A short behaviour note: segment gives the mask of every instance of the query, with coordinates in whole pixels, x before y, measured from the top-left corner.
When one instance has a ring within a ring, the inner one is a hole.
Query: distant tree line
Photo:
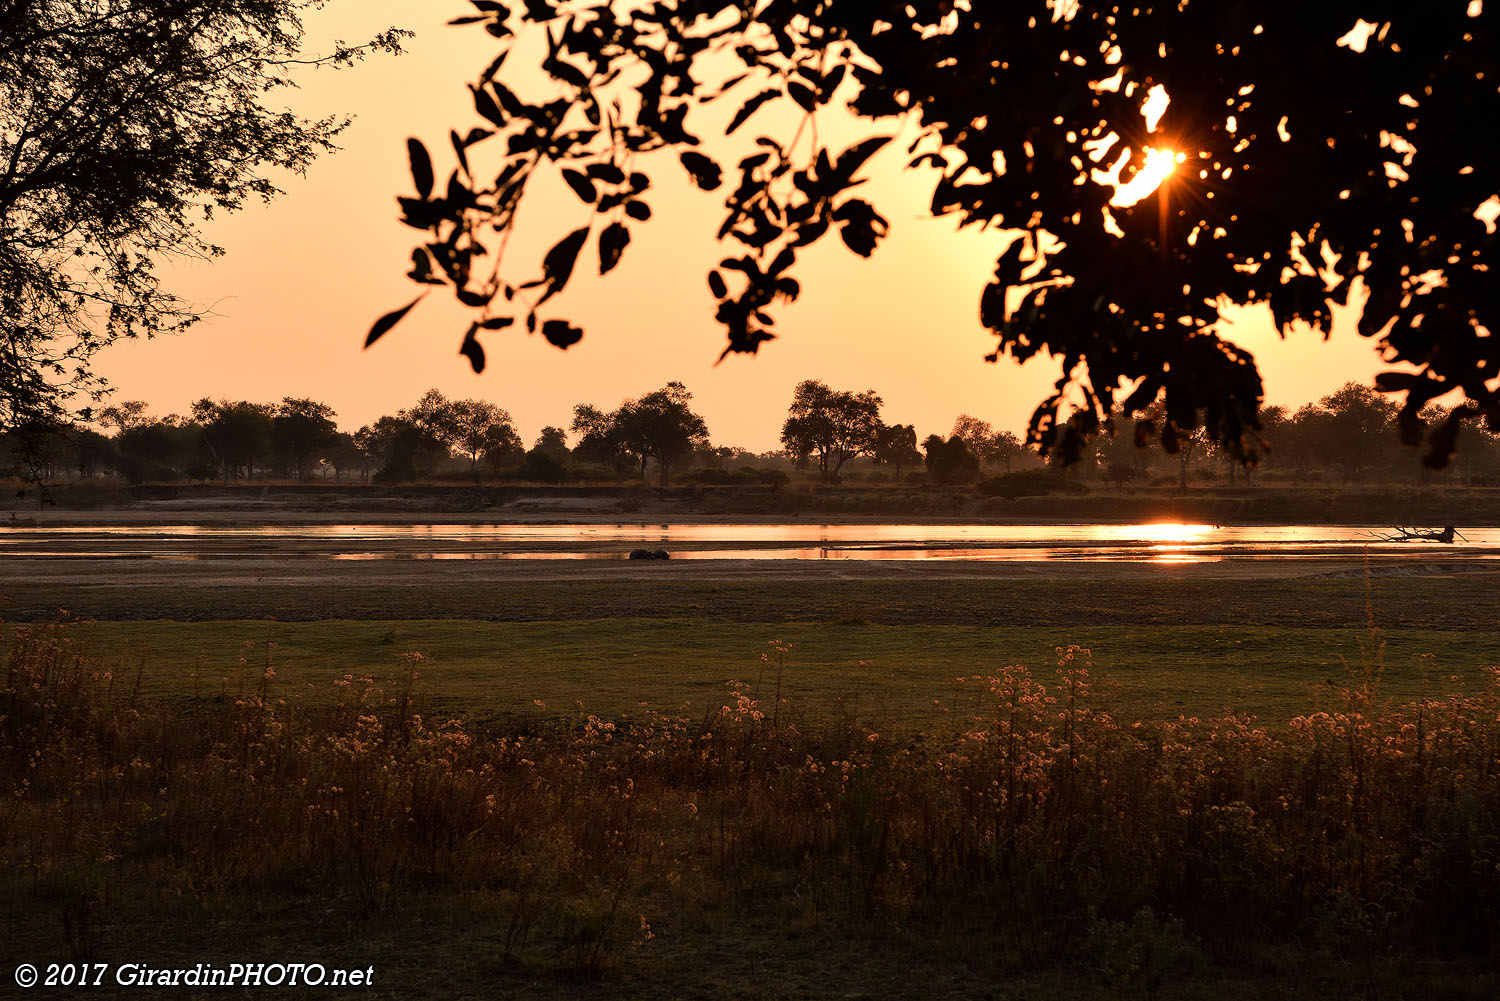
[[[574,406],[569,427],[547,426],[528,448],[508,412],[488,400],[448,398],[434,388],[411,405],[351,432],[340,430],[332,407],[311,399],[287,397],[276,403],[200,399],[184,414],[153,417],[143,401],[122,401],[99,410],[93,426],[57,423],[45,435],[0,436],[0,460],[12,475],[43,482],[114,475],[133,483],[186,481],[405,482],[437,480],[484,482],[689,482],[706,485],[755,484],[778,486],[797,476],[832,485],[850,480],[954,487],[1043,465],[1017,434],[962,413],[947,433],[919,437],[914,424],[887,424],[876,391],[849,392],[809,379],[796,386],[781,429],[781,449],[761,454],[712,442],[706,420],[692,409],[692,394],[676,381],[610,409],[586,402]],[[1186,486],[1203,480],[1361,483],[1437,476],[1467,484],[1500,486],[1500,436],[1480,432],[1443,475],[1423,471],[1391,446],[1398,434],[1397,408],[1385,395],[1351,382],[1329,396],[1295,410],[1266,406],[1260,414],[1269,447],[1259,465],[1247,469],[1201,431],[1183,437],[1175,454],[1139,446],[1127,435],[1099,439],[1078,463],[1054,472],[1100,483]],[[1448,414],[1431,404],[1422,417],[1436,423]]]

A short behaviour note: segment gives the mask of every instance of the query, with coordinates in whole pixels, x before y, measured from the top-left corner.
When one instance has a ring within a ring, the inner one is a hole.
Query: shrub
[[[517,480],[553,484],[565,482],[569,477],[561,461],[555,456],[543,451],[535,449],[527,453],[514,475]]]
[[[1043,470],[1025,470],[992,477],[978,483],[978,489],[984,496],[1011,498],[1057,494],[1081,495],[1088,492],[1088,488],[1082,483],[1054,472]]]

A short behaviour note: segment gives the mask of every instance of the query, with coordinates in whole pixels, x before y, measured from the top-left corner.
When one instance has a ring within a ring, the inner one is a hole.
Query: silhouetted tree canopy
[[[939,435],[930,435],[923,441],[924,463],[933,482],[940,486],[971,482],[977,477],[981,459],[969,449],[964,439],[955,434],[946,440]]]
[[[305,482],[316,452],[327,449],[339,434],[334,420],[336,413],[326,404],[306,398],[286,397],[277,405],[271,417],[272,443],[290,459],[299,482]]]
[[[591,405],[581,404],[574,407],[573,432],[579,436],[577,453],[615,467],[627,459],[638,466],[641,479],[645,479],[648,462],[653,459],[658,463],[660,486],[667,487],[673,466],[709,443],[709,433],[704,419],[690,409],[691,394],[681,382],[674,381],[636,400],[627,400],[615,411],[606,413]]]
[[[818,380],[806,380],[797,385],[781,434],[782,442],[799,463],[816,454],[820,478],[825,482],[839,482],[844,464],[858,456],[875,454],[883,425],[880,415],[881,399],[872,389],[861,393],[834,390]]]
[[[882,425],[877,432],[872,457],[877,464],[885,464],[894,466],[898,480],[903,467],[917,464],[922,461],[922,454],[916,450],[917,437],[914,425]]]
[[[1379,377],[1379,389],[1405,394],[1399,424],[1409,444],[1428,436],[1427,464],[1445,464],[1461,422],[1479,416],[1500,429],[1500,351],[1493,348],[1497,301],[1489,268],[1497,178],[1496,4],[1383,0],[1203,0],[1125,5],[1058,0],[666,0],[624,8],[595,0],[473,1],[472,22],[497,38],[497,57],[471,86],[478,122],[451,135],[457,166],[443,185],[424,144],[410,141],[415,196],[400,199],[406,223],[425,233],[412,258],[412,280],[449,287],[477,313],[462,348],[481,367],[479,336],[521,320],[564,349],[583,332],[547,311],[572,278],[585,247],[596,246],[599,273],[612,271],[630,244],[630,227],[650,219],[651,170],[680,166],[700,189],[725,192],[719,238],[732,248],[708,276],[730,352],[753,352],[772,337],[774,302],[797,298],[799,251],[832,233],[867,257],[889,228],[876,207],[852,192],[867,161],[905,121],[920,126],[906,156],[932,181],[932,212],[1016,232],[977,303],[1000,356],[1060,358],[1061,379],[1030,420],[1029,442],[1067,460],[1079,455],[1087,437],[1108,424],[1117,399],[1134,418],[1160,399],[1163,418],[1138,420],[1134,438],[1175,449],[1197,428],[1243,462],[1258,457],[1262,384],[1252,357],[1222,334],[1221,311],[1228,304],[1267,304],[1281,332],[1303,324],[1327,335],[1334,306],[1363,304],[1359,330],[1395,368]],[[500,254],[531,180],[554,170],[594,213],[592,223],[564,235],[534,271]],[[736,109],[724,132],[750,126],[769,103],[792,108],[800,124],[757,138],[749,154],[718,137],[699,136],[694,107],[722,99]],[[875,122],[875,134],[844,149],[822,148],[814,117],[833,103]],[[1117,190],[1153,158],[1177,156],[1174,179],[1133,205]],[[1448,393],[1468,400],[1431,432],[1418,416],[1426,403]],[[512,72],[514,52],[538,53],[548,89]],[[498,174],[476,167],[479,146],[501,154]],[[411,306],[384,316],[367,339],[373,343]],[[543,45],[518,49],[518,39],[545,36]]]
[[[155,265],[164,257],[212,257],[221,253],[200,231],[205,218],[279,193],[268,175],[277,170],[302,171],[348,123],[340,119],[306,120],[274,106],[275,91],[290,86],[295,65],[345,65],[374,48],[396,51],[405,32],[390,30],[365,45],[343,45],[324,57],[301,58],[302,15],[322,0],[137,0],[131,3],[66,0],[0,0],[0,429],[59,414],[73,393],[97,396],[102,386],[87,367],[95,351],[119,338],[181,330],[198,319],[198,310],[160,285]]]

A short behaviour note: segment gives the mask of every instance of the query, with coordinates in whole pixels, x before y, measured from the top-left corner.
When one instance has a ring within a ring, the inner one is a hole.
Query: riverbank
[[[709,523],[796,520],[821,523],[904,522],[912,523],[1033,524],[1172,522],[1212,524],[1295,524],[1500,526],[1500,489],[1438,486],[1192,488],[1114,488],[1097,485],[1080,492],[1010,497],[986,496],[973,487],[937,488],[866,485],[710,486],[673,487],[470,484],[375,486],[348,484],[176,484],[133,487],[107,483],[52,484],[41,497],[34,487],[12,489],[9,511],[0,509],[0,524],[60,526],[71,525],[416,523],[608,523],[638,519]]]

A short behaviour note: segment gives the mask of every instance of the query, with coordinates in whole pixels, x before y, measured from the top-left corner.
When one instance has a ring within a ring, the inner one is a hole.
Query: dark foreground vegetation
[[[280,683],[270,656],[235,690],[145,699],[131,673],[87,658],[60,626],[18,630],[0,684],[0,755],[4,761],[0,894],[12,942],[48,959],[122,960],[121,949],[200,958],[210,928],[244,943],[309,943],[363,957],[398,926],[400,947],[382,956],[385,996],[544,995],[758,997],[970,993],[980,987],[996,996],[1121,997],[1269,995],[1494,997],[1500,927],[1500,685],[1397,707],[1380,698],[1380,650],[1373,631],[1354,681],[1320,710],[1271,726],[1238,716],[1118,722],[1094,702],[1088,651],[1062,647],[1047,670],[994,666],[967,679],[975,712],[940,730],[891,730],[830,712],[811,719],[786,697],[786,648],[775,645],[714,710],[688,719],[654,714],[561,716],[543,706],[500,727],[432,716],[421,703],[421,655],[407,655],[407,681],[388,686],[350,675],[314,698]]]

